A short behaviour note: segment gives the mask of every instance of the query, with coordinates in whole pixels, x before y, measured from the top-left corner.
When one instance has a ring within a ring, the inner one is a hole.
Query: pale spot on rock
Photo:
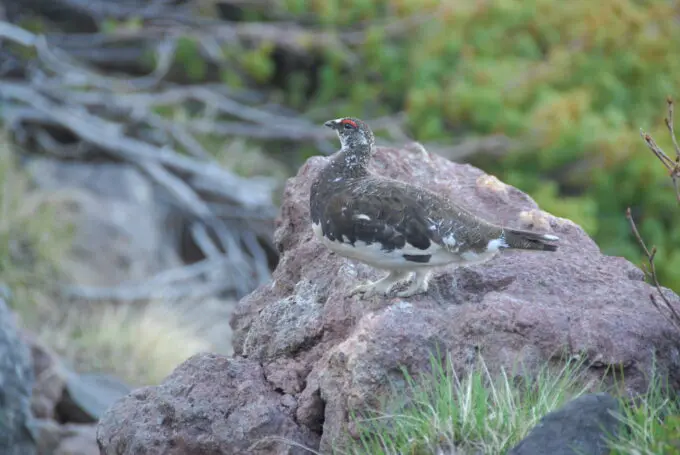
[[[508,186],[496,177],[492,175],[485,174],[476,179],[476,185],[480,188],[485,189],[489,189],[494,192],[501,196],[503,199],[507,200],[508,192]]]

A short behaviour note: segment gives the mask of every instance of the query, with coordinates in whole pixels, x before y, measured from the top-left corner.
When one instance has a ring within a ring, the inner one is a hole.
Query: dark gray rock
[[[34,419],[35,436],[38,455],[98,455],[99,451],[96,441],[95,423],[108,408],[118,399],[130,392],[130,388],[115,378],[100,374],[79,374],[69,369],[48,346],[41,342],[31,332],[23,331],[22,337],[32,355],[33,375],[36,379],[33,386],[31,408]]]
[[[119,380],[111,376],[96,373],[80,374],[67,370],[64,394],[58,406],[59,415],[63,418],[67,416],[67,421],[75,423],[96,423],[101,417],[116,401],[129,393],[131,389]]]
[[[30,351],[23,341],[15,323],[14,316],[4,300],[0,298],[0,453],[4,455],[32,455],[36,453],[36,447],[33,429],[33,418],[31,412],[31,396],[34,380]]]
[[[605,393],[583,395],[569,402],[561,408],[546,415],[541,420],[520,443],[510,450],[508,455],[606,455],[610,452],[606,440],[616,435],[620,422],[614,415],[619,409],[619,402],[610,395]]]
[[[41,342],[31,333],[24,331],[22,337],[29,347],[32,355],[33,374],[36,379],[33,387],[32,398],[32,415],[39,419],[53,419],[65,423],[95,423],[114,402],[131,391],[130,387],[118,379],[108,375],[96,373],[78,373],[72,370],[62,362],[54,352]]]

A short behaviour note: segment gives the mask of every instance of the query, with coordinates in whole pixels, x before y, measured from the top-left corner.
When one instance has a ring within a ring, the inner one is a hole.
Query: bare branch
[[[138,282],[128,282],[115,287],[63,286],[60,291],[64,297],[91,300],[130,301],[160,299],[168,299],[168,300],[189,298],[196,299],[207,297],[231,288],[233,284],[230,279],[228,258],[222,256],[215,259],[209,259],[193,264],[164,271],[146,280]],[[221,275],[211,280],[206,280],[205,277],[215,270],[224,271]]]
[[[37,38],[34,34],[22,28],[7,22],[0,21],[0,38],[3,38],[27,47],[31,47],[34,46]]]
[[[166,191],[170,197],[188,216],[194,241],[209,263],[198,273],[192,266],[176,271],[168,271],[138,283],[128,283],[112,288],[63,287],[65,295],[79,298],[117,300],[144,300],[152,298],[188,298],[213,295],[226,291],[242,296],[270,277],[267,256],[255,233],[266,232],[276,213],[271,197],[275,182],[265,177],[243,178],[220,166],[195,137],[191,124],[164,118],[155,112],[155,107],[161,105],[203,104],[205,115],[211,114],[216,122],[252,131],[269,131],[269,136],[322,141],[319,129],[300,117],[271,106],[261,108],[244,104],[245,100],[258,102],[256,93],[244,91],[232,99],[224,86],[169,87],[157,93],[141,93],[141,89],[155,88],[174,59],[174,38],[159,39],[160,64],[151,75],[134,79],[113,78],[98,74],[83,65],[66,52],[50,44],[44,36],[35,35],[13,25],[0,22],[0,36],[38,51],[37,69],[30,81],[0,80],[1,118],[17,138],[35,141],[48,152],[63,156],[104,152],[117,160],[134,164]],[[55,128],[68,130],[80,140],[63,146],[52,134]],[[244,123],[223,121],[220,117],[243,119]],[[176,147],[180,147],[191,156],[183,155]],[[219,206],[220,214],[212,211]]]
[[[659,304],[653,294],[650,294],[650,299],[652,303],[676,328],[680,329],[680,314],[671,303],[664,293],[658,280],[655,264],[656,247],[649,249],[642,238],[632,217],[630,208],[627,208],[626,216],[629,221],[633,233],[636,239],[643,250],[647,259],[648,267],[643,268],[646,278],[649,279],[656,289],[663,302],[665,309]]]
[[[674,130],[674,106],[673,101],[670,97],[667,98],[668,110],[668,116],[665,120],[666,125],[670,133],[676,156],[675,162],[677,163],[680,162],[680,147],[678,144]]]
[[[672,98],[667,98],[668,111],[668,115],[664,121],[670,133],[676,155],[675,159],[671,159],[658,145],[650,135],[641,130],[640,133],[647,146],[668,170],[673,184],[678,203],[680,204],[680,188],[678,184],[678,179],[680,179],[680,147],[677,142],[674,131],[673,122],[673,117],[674,111]]]

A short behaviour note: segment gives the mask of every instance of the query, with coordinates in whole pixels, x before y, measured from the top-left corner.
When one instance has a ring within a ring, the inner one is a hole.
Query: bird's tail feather
[[[559,241],[558,236],[527,231],[512,229],[504,229],[502,234],[507,248],[517,249],[549,251],[556,251],[558,246],[553,243]]]

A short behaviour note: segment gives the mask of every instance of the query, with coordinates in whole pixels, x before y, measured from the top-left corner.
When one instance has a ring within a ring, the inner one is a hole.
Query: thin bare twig
[[[652,282],[663,302],[663,307],[658,301],[654,294],[650,294],[650,299],[652,303],[674,326],[680,330],[680,314],[671,303],[663,292],[658,279],[654,260],[657,251],[655,246],[650,250],[646,245],[641,236],[632,217],[630,208],[628,208],[626,214],[631,226],[633,234],[642,248],[647,258],[648,266],[644,266],[643,270],[647,279]],[[672,181],[678,202],[680,203],[680,191],[678,183],[680,176],[680,147],[675,136],[674,127],[674,104],[672,99],[668,96],[667,101],[668,116],[665,119],[665,124],[670,134],[676,156],[674,160],[669,157],[658,145],[650,135],[641,130],[641,135],[647,146],[668,170]]]
[[[70,285],[61,287],[61,294],[68,298],[92,300],[131,301],[161,299],[175,300],[180,299],[201,299],[229,289],[233,286],[230,273],[230,259],[226,256],[222,255],[216,258],[210,258],[197,263],[163,271],[152,277],[143,281],[122,283],[121,285],[112,287],[77,286]],[[222,271],[218,276],[214,275],[214,271]]]
[[[677,182],[680,178],[680,147],[675,136],[673,124],[674,120],[673,116],[674,112],[673,100],[669,97],[667,100],[668,110],[668,115],[665,119],[665,123],[670,133],[676,156],[675,159],[670,158],[658,145],[650,135],[641,130],[640,133],[647,146],[668,170],[675,190],[677,200],[680,205],[680,187]]]
[[[658,279],[655,265],[656,247],[654,247],[650,250],[642,238],[632,217],[631,210],[629,207],[626,212],[626,216],[631,226],[632,231],[636,239],[643,250],[647,259],[648,265],[643,267],[643,271],[647,279],[654,285],[666,308],[671,315],[670,317],[658,302],[653,293],[650,293],[650,299],[652,303],[676,328],[680,329],[680,314],[674,307],[664,293]]]

